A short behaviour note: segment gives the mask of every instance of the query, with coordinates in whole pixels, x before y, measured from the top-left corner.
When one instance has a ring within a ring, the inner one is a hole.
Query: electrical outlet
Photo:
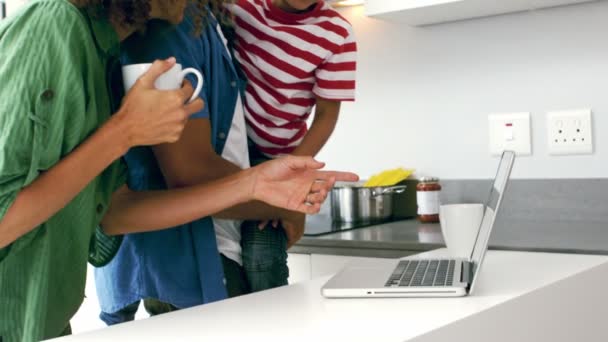
[[[548,148],[549,154],[556,155],[593,154],[592,129],[591,109],[583,109],[581,110],[559,111],[547,113],[547,126]]]
[[[528,111],[523,113],[514,113],[492,114],[488,115],[489,133],[489,148],[491,155],[497,156],[501,155],[504,150],[510,150],[516,152],[518,156],[531,154],[531,141],[530,114]]]

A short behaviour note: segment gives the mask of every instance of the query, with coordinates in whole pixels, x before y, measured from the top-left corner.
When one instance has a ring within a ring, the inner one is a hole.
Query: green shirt
[[[119,39],[106,19],[93,19],[65,0],[43,0],[33,2],[17,14],[0,22],[0,219],[5,215],[20,190],[71,152],[109,118],[112,108],[108,81],[108,71],[118,55]],[[95,231],[108,206],[111,194],[125,182],[126,173],[122,164],[116,161],[96,178],[65,207],[44,223],[5,248],[0,249],[0,338],[5,342],[38,340],[58,336],[78,309],[84,297],[87,261],[90,250],[96,248]]]

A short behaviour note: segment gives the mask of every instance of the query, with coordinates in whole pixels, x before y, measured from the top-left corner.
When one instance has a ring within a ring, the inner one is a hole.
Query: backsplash
[[[513,179],[509,182],[490,240],[490,245],[495,247],[516,246],[530,250],[548,251],[552,248],[562,252],[567,251],[606,254],[606,246],[608,246],[608,210],[607,206],[608,190],[608,179]],[[491,180],[442,180],[441,203],[485,202],[490,190]]]
[[[579,222],[589,224],[593,223],[604,224],[608,228],[608,210],[606,200],[608,196],[608,179],[511,179],[503,200],[500,215],[502,219],[509,219],[535,221],[562,221]],[[484,202],[490,190],[491,180],[442,180],[441,203]]]

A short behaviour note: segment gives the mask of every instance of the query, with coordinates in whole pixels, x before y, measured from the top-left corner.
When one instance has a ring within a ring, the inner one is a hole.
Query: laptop
[[[379,260],[371,265],[358,265],[352,263],[335,275],[322,287],[321,292],[323,296],[330,298],[381,297],[454,297],[465,296],[472,293],[487,249],[489,239],[508,181],[514,161],[515,153],[511,151],[505,151],[502,155],[494,181],[485,207],[483,216],[471,256],[467,259],[424,259],[413,257],[407,257],[396,260]]]

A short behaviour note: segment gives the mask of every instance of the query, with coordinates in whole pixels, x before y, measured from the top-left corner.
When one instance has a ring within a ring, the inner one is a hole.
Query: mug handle
[[[184,79],[186,75],[190,73],[194,74],[197,78],[197,84],[192,96],[191,97],[188,101],[188,103],[192,102],[199,94],[202,89],[203,83],[203,79],[202,75],[197,69],[193,68],[187,68],[183,70],[182,70],[180,75],[182,79]]]

